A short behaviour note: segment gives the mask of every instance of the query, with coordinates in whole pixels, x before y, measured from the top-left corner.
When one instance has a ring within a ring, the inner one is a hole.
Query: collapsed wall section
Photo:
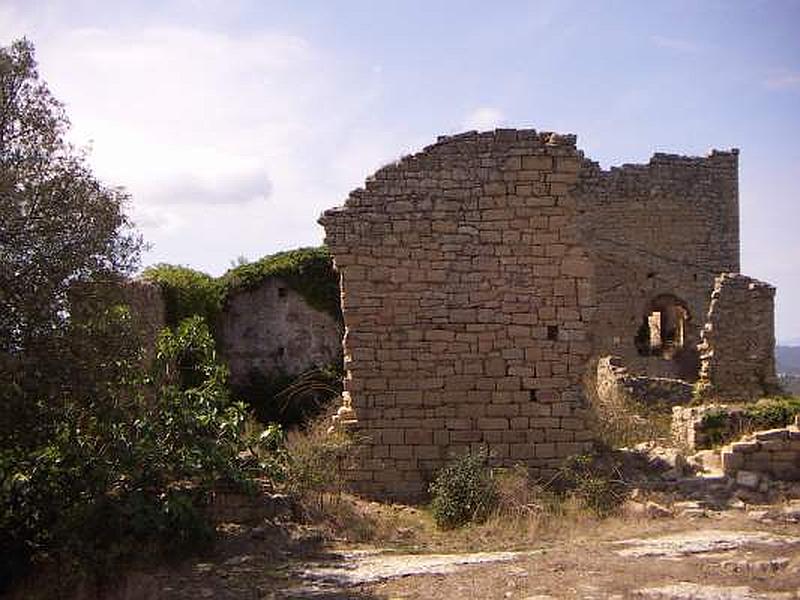
[[[373,495],[412,496],[421,494],[433,472],[453,456],[483,447],[494,464],[527,463],[537,475],[553,471],[563,458],[586,451],[590,446],[581,383],[591,346],[587,336],[594,309],[592,270],[575,225],[576,201],[570,196],[583,160],[575,145],[575,137],[530,131],[500,130],[441,138],[438,143],[381,170],[351,194],[343,208],[326,211],[320,220],[341,278],[342,304],[345,326],[345,413],[353,409],[357,428],[366,440],[351,478],[355,490]]]
[[[702,361],[698,388],[704,396],[724,398],[728,400],[757,398],[777,391],[778,383],[775,368],[774,302],[775,288],[768,284],[740,274],[724,273],[716,278],[700,347]]]
[[[697,377],[698,357],[695,347],[699,341],[715,276],[722,272],[739,271],[738,174],[738,150],[728,152],[714,151],[707,157],[687,157],[658,153],[645,165],[626,165],[605,171],[596,163],[585,160],[575,192],[582,235],[589,248],[595,272],[598,309],[593,331],[596,356],[612,354],[621,357],[625,365],[636,374],[693,380]],[[651,336],[649,329],[655,317],[655,327],[670,329]]]

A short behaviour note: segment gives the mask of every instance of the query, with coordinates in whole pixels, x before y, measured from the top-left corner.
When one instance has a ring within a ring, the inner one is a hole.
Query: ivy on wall
[[[257,261],[237,266],[218,278],[214,278],[207,274],[184,266],[161,263],[147,268],[142,274],[143,278],[159,285],[164,295],[167,323],[173,326],[185,318],[194,315],[204,316],[208,323],[214,323],[227,299],[238,292],[255,289],[267,279],[275,277],[280,279],[290,288],[302,296],[311,307],[331,315],[341,322],[339,278],[333,267],[332,259],[327,248],[323,247],[303,248],[269,255]]]
[[[229,298],[236,294],[258,288],[267,279],[278,278],[290,288],[302,296],[309,306],[333,316],[337,321],[342,322],[338,273],[334,271],[332,258],[326,246],[291,250],[267,256],[257,261],[236,266],[218,278],[184,266],[164,264],[158,264],[148,268],[142,274],[143,278],[160,286],[164,299],[167,324],[173,327],[186,318],[196,315],[203,316],[215,335],[219,316]],[[250,383],[232,390],[235,396],[253,407],[258,417],[265,422],[279,422],[286,425],[300,423],[317,413],[330,398],[341,393],[341,364],[332,364],[295,376],[289,376],[284,373],[253,373]]]
[[[303,248],[270,255],[254,262],[241,265],[230,270],[219,279],[222,304],[230,296],[240,291],[255,289],[266,279],[274,277],[280,278],[289,287],[302,296],[309,305],[316,309],[329,314],[341,322],[339,278],[333,267],[332,259],[328,249],[323,247]]]
[[[220,311],[221,303],[221,289],[218,281],[207,274],[184,266],[161,263],[144,269],[142,278],[160,286],[164,300],[167,325],[174,327],[185,318],[197,315],[204,317],[207,323],[213,328]]]

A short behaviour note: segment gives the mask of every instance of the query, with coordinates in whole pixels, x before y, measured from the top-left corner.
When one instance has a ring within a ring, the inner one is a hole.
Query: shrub
[[[342,430],[329,430],[330,420],[326,418],[317,418],[304,430],[291,433],[286,438],[286,478],[285,485],[287,490],[313,509],[324,510],[325,496],[332,495],[339,496],[344,487],[344,473],[356,442],[352,435]]]
[[[24,443],[4,444],[0,459],[0,537],[4,553],[18,558],[20,571],[35,556],[50,556],[68,573],[72,565],[100,574],[124,560],[164,551],[192,548],[210,540],[214,532],[201,507],[211,487],[221,479],[246,485],[251,474],[240,456],[246,447],[242,434],[245,417],[244,406],[230,401],[225,382],[227,370],[217,362],[211,336],[202,318],[194,317],[163,333],[159,341],[156,366],[150,377],[137,376],[136,365],[113,369],[119,378],[106,381],[105,389],[99,384],[91,389],[92,395],[73,397],[65,391],[57,404],[40,395],[26,398],[37,406],[47,435]],[[9,571],[0,574],[8,579],[20,572]]]
[[[621,471],[618,465],[605,463],[600,457],[588,455],[576,455],[566,460],[560,468],[552,482],[555,492],[563,497],[571,496],[580,501],[583,506],[599,517],[604,517],[615,513],[627,499],[628,493],[628,486],[621,475]]]
[[[443,529],[452,529],[470,522],[483,522],[496,506],[498,501],[498,491],[490,469],[486,465],[486,453],[480,452],[473,454],[466,454],[440,470],[429,488],[432,498],[431,507],[436,524]]]

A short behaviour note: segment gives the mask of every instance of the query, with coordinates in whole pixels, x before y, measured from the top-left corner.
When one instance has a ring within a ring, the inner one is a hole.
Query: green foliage
[[[304,248],[270,255],[255,262],[243,264],[232,269],[220,278],[222,301],[235,291],[254,289],[268,277],[278,277],[307,301],[309,305],[336,318],[341,320],[340,296],[338,276],[335,272],[330,254],[325,246],[315,248]]]
[[[498,490],[491,471],[487,466],[485,453],[480,452],[473,454],[466,454],[440,470],[429,488],[432,498],[431,508],[437,526],[443,529],[452,529],[473,522],[483,522],[496,506],[498,501]]]
[[[800,414],[800,397],[790,396],[763,398],[754,404],[742,406],[735,406],[733,411],[723,406],[715,407],[704,414],[700,426],[712,446],[718,446],[726,443],[738,436],[750,431],[783,427],[791,423],[796,414]]]
[[[209,275],[186,267],[161,263],[147,268],[142,273],[143,278],[159,285],[164,296],[167,324],[174,327],[183,319],[196,315],[202,316],[212,328],[220,311],[221,297],[221,289],[219,283]]]
[[[212,485],[221,479],[246,484],[252,467],[239,458],[247,446],[242,434],[245,420],[244,406],[229,401],[225,368],[216,362],[213,340],[201,317],[193,317],[160,337],[154,372],[146,379],[137,373],[136,365],[117,365],[104,386],[91,390],[98,395],[72,397],[65,393],[55,407],[48,397],[28,396],[25,400],[36,407],[40,425],[48,434],[29,440],[4,439],[0,456],[0,536],[4,555],[18,557],[18,564],[4,564],[6,571],[0,574],[7,581],[34,556],[48,555],[66,565],[72,564],[101,573],[125,559],[149,552],[194,548],[211,539],[213,531],[201,508]]]
[[[26,353],[29,359],[34,352],[50,353],[49,336],[63,325],[68,314],[68,290],[78,282],[116,279],[133,271],[138,263],[141,241],[122,209],[129,198],[121,189],[104,185],[91,173],[85,153],[72,147],[66,140],[69,122],[62,104],[52,96],[45,82],[40,80],[32,44],[22,38],[8,47],[0,47],[0,200],[0,355]]]
[[[782,427],[790,424],[795,415],[800,414],[800,397],[790,396],[765,399],[761,400],[755,404],[746,408],[746,417],[756,429],[765,429]]]

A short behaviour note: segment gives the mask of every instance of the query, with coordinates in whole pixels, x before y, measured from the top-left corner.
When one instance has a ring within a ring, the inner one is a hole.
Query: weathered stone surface
[[[268,379],[279,374],[296,375],[310,368],[326,366],[341,358],[341,326],[334,317],[309,306],[302,296],[287,286],[280,278],[272,277],[266,279],[254,289],[237,292],[228,299],[220,317],[218,328],[221,354],[228,365],[233,385],[247,385],[251,379],[260,377]]]
[[[701,354],[699,388],[705,396],[724,398],[728,400],[758,398],[777,390],[774,353],[775,342],[774,329],[774,304],[775,288],[766,283],[738,274],[724,273],[716,277],[706,324],[702,332],[702,338],[698,348]]]
[[[523,129],[440,137],[437,143],[378,171],[348,197],[343,207],[327,211],[319,218],[341,279],[345,327],[346,402],[366,439],[365,461],[380,457],[382,465],[358,469],[357,491],[378,495],[402,496],[423,494],[432,475],[450,456],[485,448],[493,465],[527,464],[535,475],[550,475],[565,456],[589,450],[592,436],[584,383],[594,379],[594,359],[617,354],[630,371],[632,394],[669,404],[689,397],[689,384],[676,380],[697,378],[699,357],[696,350],[716,275],[739,270],[738,189],[738,151],[716,152],[699,159],[657,153],[647,165],[629,165],[604,171],[575,147],[576,137]],[[753,329],[766,340],[772,327],[762,306],[754,304]],[[387,456],[381,441],[386,431],[402,432],[403,446],[393,445]],[[459,428],[443,425],[452,418],[461,419]],[[724,302],[715,314],[729,314]]]

